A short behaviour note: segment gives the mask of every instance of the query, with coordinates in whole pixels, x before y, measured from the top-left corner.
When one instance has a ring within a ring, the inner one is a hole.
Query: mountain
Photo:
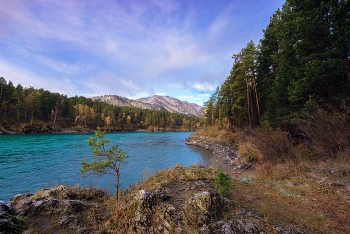
[[[143,109],[160,110],[166,110],[165,108],[161,106],[153,105],[146,103],[139,102],[139,101],[116,95],[103,95],[105,96],[100,96],[92,97],[92,100],[99,100],[103,102],[117,106],[122,106],[135,107]]]
[[[139,108],[143,109],[160,110],[164,110],[173,113],[178,113],[185,114],[190,116],[199,117],[203,117],[201,110],[202,107],[194,103],[190,103],[186,101],[181,101],[175,98],[167,96],[161,96],[155,95],[150,97],[144,98],[135,99],[135,100],[120,96],[116,95],[106,95],[100,96],[92,97],[92,100],[99,100],[103,102],[118,106],[126,106]]]
[[[146,98],[140,98],[136,100],[143,103],[147,103],[152,105],[161,106],[171,113],[180,113],[192,116],[201,117],[203,117],[201,110],[202,107],[194,103],[190,103],[186,101],[181,101],[177,99],[167,96],[162,96],[154,95],[154,96]]]

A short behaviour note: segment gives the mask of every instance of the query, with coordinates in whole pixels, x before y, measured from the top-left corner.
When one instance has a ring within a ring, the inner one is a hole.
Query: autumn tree
[[[90,146],[93,158],[93,162],[88,162],[82,159],[82,165],[81,172],[83,177],[90,172],[94,174],[99,173],[106,174],[110,174],[115,176],[116,182],[115,186],[116,190],[116,197],[118,200],[119,194],[119,185],[120,171],[120,167],[122,163],[127,163],[126,159],[128,158],[125,152],[118,148],[118,144],[113,145],[111,148],[106,148],[106,144],[110,143],[110,140],[104,138],[105,131],[103,131],[98,127],[96,132],[95,130],[95,137],[90,137],[87,141],[88,145]]]

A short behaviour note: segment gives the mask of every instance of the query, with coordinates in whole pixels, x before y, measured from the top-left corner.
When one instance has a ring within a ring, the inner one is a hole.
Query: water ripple
[[[0,136],[0,163],[1,167],[0,174],[0,200],[7,200],[16,194],[41,189],[45,186],[52,186],[58,184],[69,184],[73,185],[80,182],[83,186],[94,184],[102,188],[108,189],[109,184],[114,184],[114,177],[110,175],[98,176],[83,178],[80,173],[81,164],[81,160],[92,161],[91,153],[86,141],[91,134],[35,134],[33,135],[4,135]],[[207,157],[209,152],[201,149],[187,146],[182,142],[191,134],[186,132],[170,133],[158,133],[135,132],[131,133],[107,133],[105,137],[109,139],[114,143],[118,143],[119,147],[129,155],[128,163],[121,167],[121,176],[120,181],[121,189],[140,180],[142,171],[148,166],[153,173],[156,169],[164,169],[179,163],[189,166],[189,165],[203,161]]]

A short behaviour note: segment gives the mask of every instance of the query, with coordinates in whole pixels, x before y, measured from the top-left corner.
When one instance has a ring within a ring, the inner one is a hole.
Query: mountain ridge
[[[103,102],[117,106],[126,106],[140,108],[142,109],[161,110],[167,111],[171,113],[178,113],[196,117],[203,117],[202,110],[201,112],[202,107],[197,104],[184,101],[168,96],[164,96],[154,95],[150,97],[134,99],[131,99],[117,95],[104,95],[100,96],[96,96],[91,98],[93,100],[99,100]]]

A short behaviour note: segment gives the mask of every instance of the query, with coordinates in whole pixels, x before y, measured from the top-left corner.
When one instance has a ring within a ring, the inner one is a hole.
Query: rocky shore
[[[248,169],[251,167],[251,163],[249,163],[242,159],[242,157],[236,153],[235,147],[231,144],[223,142],[219,142],[215,139],[204,137],[195,137],[191,136],[183,142],[188,145],[192,145],[197,146],[210,151],[217,157],[215,159],[218,163],[217,164],[229,170],[233,173],[238,173],[240,174],[242,170]],[[215,165],[217,163],[210,163]]]
[[[248,210],[232,200],[217,193],[213,179],[215,170],[201,166],[184,167],[180,164],[174,167],[160,172],[156,175],[145,180],[123,192],[120,200],[116,202],[114,198],[108,196],[104,191],[94,188],[88,188],[57,186],[53,188],[40,190],[34,194],[17,195],[7,202],[0,202],[0,233],[133,233],[151,233],[155,234],[168,233],[200,233],[204,234],[217,233],[221,234],[246,233],[277,233],[281,234],[304,233],[310,233],[306,230],[292,225],[274,225],[265,220],[263,215],[258,212]]]

